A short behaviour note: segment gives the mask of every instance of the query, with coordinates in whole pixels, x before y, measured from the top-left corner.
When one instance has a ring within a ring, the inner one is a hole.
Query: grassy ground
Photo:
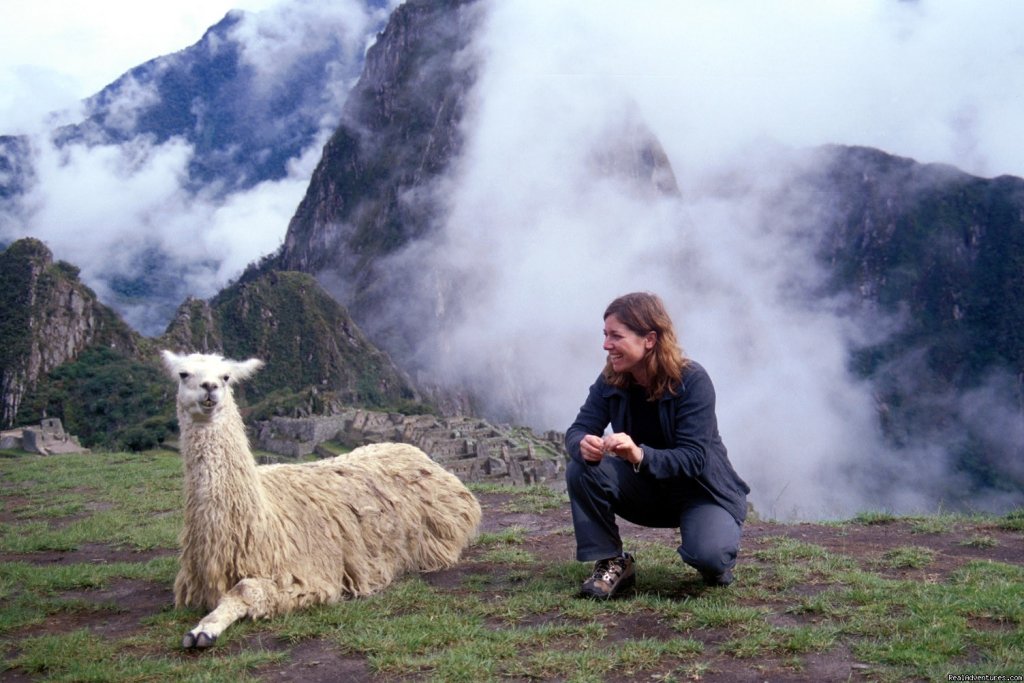
[[[151,681],[567,680],[741,681],[948,680],[948,675],[1004,675],[1007,681],[1024,674],[1024,510],[1002,517],[899,518],[877,513],[835,524],[748,523],[736,583],[728,589],[708,588],[674,554],[675,532],[622,525],[628,546],[638,558],[638,586],[632,595],[603,604],[573,596],[589,568],[575,562],[566,499],[544,488],[475,487],[485,511],[481,534],[457,568],[404,578],[379,595],[231,628],[210,652],[182,652],[179,639],[202,614],[173,608],[172,583],[177,569],[176,540],[181,524],[181,463],[173,452],[57,456],[0,455],[0,680]]]

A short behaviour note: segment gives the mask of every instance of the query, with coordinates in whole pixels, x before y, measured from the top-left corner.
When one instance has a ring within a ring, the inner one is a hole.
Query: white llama
[[[180,569],[174,586],[176,607],[190,606],[213,610],[182,638],[184,648],[208,648],[227,627],[238,619],[268,617],[317,603],[327,603],[380,590],[405,571],[433,571],[454,565],[475,534],[482,513],[478,501],[454,475],[450,474],[415,446],[394,443],[369,445],[331,459],[305,463],[256,466],[230,386],[252,375],[264,364],[259,360],[233,361],[214,355],[162,353],[166,368],[179,383],[177,405],[185,483],[185,521],[181,539]]]

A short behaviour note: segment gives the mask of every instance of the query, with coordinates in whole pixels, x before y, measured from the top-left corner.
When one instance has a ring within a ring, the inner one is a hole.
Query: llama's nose
[[[216,383],[208,382],[204,382],[199,385],[209,393],[214,391],[217,387]]]

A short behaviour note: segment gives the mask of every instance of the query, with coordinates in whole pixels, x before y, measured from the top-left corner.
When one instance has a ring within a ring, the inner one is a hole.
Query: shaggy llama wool
[[[452,566],[475,535],[481,516],[480,504],[456,476],[449,473],[414,446],[399,443],[373,444],[331,459],[299,464],[256,465],[230,386],[252,375],[263,365],[257,358],[239,362],[208,354],[180,355],[164,350],[164,365],[179,382],[177,406],[185,480],[185,522],[181,538],[180,568],[174,586],[176,606],[212,609],[183,639],[184,648],[208,648],[227,627],[238,619],[269,617],[303,607],[378,592],[405,571],[432,571]]]

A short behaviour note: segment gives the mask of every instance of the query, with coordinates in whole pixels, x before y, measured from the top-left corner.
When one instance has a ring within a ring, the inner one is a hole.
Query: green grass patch
[[[476,545],[487,546],[516,545],[523,543],[526,538],[526,529],[521,526],[515,525],[502,530],[498,532],[483,532],[479,534],[476,540]]]
[[[977,534],[958,542],[962,546],[980,548],[991,548],[998,547],[1000,544],[999,540],[987,534]]]
[[[958,518],[947,515],[938,515],[933,517],[929,517],[913,518],[909,520],[911,524],[911,532],[917,534],[936,534],[949,533],[955,531],[959,525]]]
[[[868,526],[872,525],[889,524],[898,520],[898,517],[890,513],[882,511],[866,511],[857,514],[852,521],[855,523]]]
[[[1002,529],[1013,531],[1024,532],[1024,507],[1009,513],[997,521],[997,526]]]
[[[547,486],[538,484],[522,487],[511,485],[487,483],[471,483],[468,488],[475,493],[505,493],[511,495],[511,499],[506,505],[506,509],[510,512],[540,513],[548,510],[565,508],[568,504],[568,496],[563,492],[558,492]]]
[[[936,552],[927,548],[916,546],[905,546],[886,551],[883,555],[879,564],[896,569],[918,569],[926,567],[932,563]]]
[[[180,637],[202,617],[201,610],[177,610],[168,602],[120,631],[103,626],[126,616],[120,596],[137,586],[155,586],[169,594],[177,570],[176,539],[181,523],[181,463],[173,452],[0,457],[0,493],[6,520],[0,532],[0,610],[0,657],[19,675],[46,681],[255,681],[275,667],[289,664],[300,644],[309,641],[364,663],[370,675],[385,680],[471,681],[530,680],[599,681],[624,679],[678,681],[712,678],[723,671],[756,672],[771,681],[803,676],[808,661],[836,657],[841,668],[856,663],[870,680],[942,680],[948,672],[1020,673],[1024,656],[1024,565],[948,557],[927,547],[929,534],[957,534],[969,555],[1000,546],[995,528],[1011,531],[1021,516],[901,518],[875,513],[827,527],[852,540],[878,525],[895,524],[882,535],[906,530],[902,540],[856,556],[803,540],[786,525],[748,541],[736,570],[737,582],[727,589],[706,588],[695,570],[681,563],[674,544],[626,537],[625,548],[637,558],[636,590],[621,598],[602,602],[575,597],[592,564],[571,561],[572,533],[513,525],[479,534],[455,577],[407,575],[379,594],[231,627],[210,652],[182,653]],[[493,496],[484,515],[564,513],[566,497],[545,487],[472,486],[476,494]],[[90,551],[113,548],[127,561],[92,561]],[[33,555],[74,550],[61,562],[32,562]],[[565,543],[565,554],[551,558],[552,539]],[[923,570],[928,578],[902,578],[903,570]],[[1004,541],[996,556],[1005,557],[1012,544]]]
[[[352,448],[345,444],[335,441],[327,441],[319,444],[318,448],[324,452],[334,456],[345,454],[351,452]]]
[[[78,630],[70,633],[29,638],[19,643],[21,654],[6,663],[44,680],[97,681],[200,681],[212,683],[229,683],[255,680],[250,674],[256,667],[279,662],[286,658],[285,653],[254,650],[242,652],[229,657],[182,658],[176,655],[141,657],[126,647],[123,641],[98,637],[86,630]]]
[[[177,454],[161,451],[136,454],[116,453],[110,454],[28,455],[11,459],[0,459],[0,478],[19,491],[19,498],[8,509],[19,521],[4,525],[0,531],[0,551],[20,553],[50,550],[56,551],[73,550],[85,544],[103,543],[143,550],[175,548],[182,521],[182,466]]]

